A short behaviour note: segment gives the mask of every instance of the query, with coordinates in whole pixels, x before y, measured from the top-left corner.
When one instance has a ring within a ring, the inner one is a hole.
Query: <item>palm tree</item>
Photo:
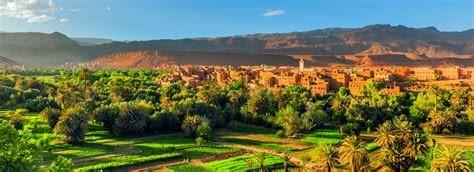
[[[307,169],[306,168],[307,163],[311,160],[311,158],[307,156],[303,156],[305,157],[302,157],[303,168],[305,172],[306,172]]]
[[[340,161],[344,164],[348,165],[351,169],[351,171],[355,172],[358,171],[364,171],[368,169],[369,167],[370,161],[368,155],[368,153],[365,148],[365,144],[360,143],[359,139],[355,136],[349,136],[351,137],[346,137],[339,148]]]
[[[88,119],[85,109],[81,107],[71,107],[73,108],[66,109],[59,119],[59,121],[56,125],[54,129],[54,134],[58,134],[60,133],[65,135],[62,138],[63,141],[70,144],[77,144],[83,141],[84,141],[85,135],[87,129]]]
[[[437,149],[436,151],[436,155],[435,159],[432,160],[431,165],[431,171],[448,171],[452,172],[463,171],[471,171],[470,165],[471,167],[471,164],[461,155],[465,152],[454,147],[450,147],[443,145],[441,149]]]
[[[460,112],[466,109],[467,105],[469,105],[470,94],[465,90],[455,90],[451,96],[450,99],[450,103],[454,110],[458,112]]]
[[[256,158],[256,160],[259,164],[259,166],[260,172],[264,172],[265,171],[264,164],[266,157],[266,153],[264,152],[260,152],[262,153],[257,154],[255,158]]]
[[[252,158],[249,158],[245,160],[246,163],[249,170],[253,170],[253,168],[254,162]]]
[[[85,94],[87,93],[88,85],[87,81],[91,78],[88,77],[90,77],[90,73],[91,73],[87,68],[83,68],[83,70],[82,68],[79,74],[79,76],[83,81],[83,95],[84,99],[89,99],[90,97],[90,95]]]
[[[389,147],[394,144],[395,144],[396,140],[396,136],[395,136],[397,131],[392,122],[388,121],[380,125],[377,130],[377,136],[375,140],[375,142],[379,145],[383,147]]]
[[[284,153],[281,157],[282,161],[283,161],[284,169],[285,172],[288,172],[288,168],[290,161],[290,157],[288,153]]]
[[[319,161],[318,166],[322,167],[320,168],[325,168],[327,172],[331,172],[331,169],[335,167],[339,162],[337,155],[337,153],[332,146],[326,145],[319,149],[318,153]]]
[[[445,129],[452,131],[455,125],[457,125],[458,121],[457,113],[454,111],[450,109],[445,109],[447,110],[441,111],[435,110],[430,112],[428,116],[429,122],[428,124],[431,126],[434,131],[434,133],[440,133]]]

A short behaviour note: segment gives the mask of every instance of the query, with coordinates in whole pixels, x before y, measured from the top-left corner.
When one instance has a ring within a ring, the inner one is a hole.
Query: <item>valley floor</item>
[[[320,129],[305,134],[298,138],[280,138],[276,136],[276,130],[251,126],[239,129],[226,128],[215,131],[214,141],[201,146],[197,145],[195,141],[181,133],[167,133],[124,138],[111,135],[100,126],[94,124],[90,127],[84,143],[77,145],[70,145],[60,142],[60,136],[54,135],[47,123],[39,117],[38,113],[29,113],[26,118],[35,137],[54,137],[53,145],[50,150],[45,151],[43,166],[44,168],[59,155],[72,159],[75,171],[94,171],[98,170],[113,171],[242,171],[259,168],[256,162],[249,166],[247,159],[252,159],[258,152],[266,152],[268,156],[264,163],[267,168],[277,170],[282,168],[282,161],[280,156],[287,152],[290,156],[292,164],[299,166],[305,164],[307,168],[316,168],[317,157],[316,152],[319,146],[326,144],[335,144],[342,139],[337,130],[332,128]],[[438,143],[460,147],[468,150],[466,154],[471,164],[474,164],[474,136],[434,136]],[[375,152],[379,146],[372,142],[373,134],[361,134],[367,143],[366,149],[370,152]],[[428,166],[420,166],[413,168],[419,170],[427,170]],[[303,159],[310,159],[309,163],[303,163]]]

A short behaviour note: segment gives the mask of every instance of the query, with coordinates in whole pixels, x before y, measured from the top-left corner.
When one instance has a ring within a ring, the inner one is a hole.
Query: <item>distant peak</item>
[[[66,35],[60,32],[56,31],[50,34],[50,35],[62,37],[68,37]]]
[[[435,27],[434,26],[430,26],[430,27],[421,28],[424,30],[434,32],[439,32],[439,30]]]

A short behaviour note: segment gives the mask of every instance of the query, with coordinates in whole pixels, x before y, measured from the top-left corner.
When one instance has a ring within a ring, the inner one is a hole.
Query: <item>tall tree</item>
[[[339,164],[339,160],[338,157],[337,152],[334,148],[334,147],[327,145],[325,145],[319,149],[317,155],[318,159],[319,158],[318,162],[318,166],[325,169],[327,172],[331,172],[331,169],[335,167]]]
[[[455,147],[451,147],[443,145],[440,149],[435,149],[436,153],[434,158],[431,162],[431,171],[442,172],[446,172],[471,171],[471,165],[462,154],[465,152],[463,151],[462,151]]]
[[[85,136],[87,128],[88,120],[88,119],[85,108],[84,108],[80,106],[76,106],[65,110],[64,111],[54,129],[54,132],[57,134],[62,133],[60,134],[64,134],[62,138],[63,141],[70,144],[77,144],[84,141]]]
[[[33,136],[31,132],[27,130],[18,130],[16,129],[5,121],[0,120],[0,171],[7,172],[30,171],[37,170],[42,159],[41,153],[42,149],[35,141]]]
[[[359,139],[358,138],[354,136],[350,136],[345,138],[342,143],[338,149],[339,154],[341,163],[345,165],[349,166],[352,172],[367,171],[369,171],[370,167],[370,160],[368,154],[368,153],[365,148],[365,144],[361,143]]]
[[[397,118],[392,121],[388,121],[379,126],[377,130],[377,136],[375,142],[381,146],[380,152],[381,161],[385,167],[394,171],[405,171],[409,169],[411,165],[415,162],[418,157],[426,155],[429,148],[429,140],[427,136],[420,130],[414,126],[411,122]]]

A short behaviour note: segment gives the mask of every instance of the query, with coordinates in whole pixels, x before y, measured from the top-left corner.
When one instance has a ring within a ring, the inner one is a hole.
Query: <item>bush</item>
[[[83,141],[84,139],[87,128],[88,120],[85,108],[78,106],[77,107],[73,107],[65,110],[59,119],[59,121],[56,125],[54,129],[55,134],[61,133],[65,135],[62,138],[63,141],[70,144],[77,144]]]
[[[348,123],[346,124],[341,126],[340,129],[340,134],[345,137],[348,136],[350,136],[359,135],[361,131],[359,124],[355,123]]]
[[[20,131],[15,129],[10,125],[7,124],[7,122],[0,119],[0,167],[0,171],[34,171],[40,166],[38,166],[42,159],[41,154],[41,145],[35,143],[33,136],[29,130],[22,130]]]
[[[196,136],[199,137],[203,138],[204,139],[210,139],[212,136],[212,129],[208,121],[204,121],[197,127],[196,132]]]
[[[161,111],[163,112],[156,112],[151,116],[149,121],[147,125],[148,125],[148,131],[152,132],[153,133],[159,133],[160,131],[173,130],[178,130],[180,127],[180,122],[179,118],[171,113],[166,111]]]
[[[49,168],[49,171],[52,172],[68,172],[72,171],[72,169],[73,163],[71,159],[66,158],[62,156],[58,156],[51,164]]]
[[[114,128],[113,133],[120,136],[140,134],[144,133],[147,122],[150,117],[152,110],[152,106],[142,101],[137,102],[124,102],[116,104],[118,107],[119,111],[114,121]]]
[[[102,122],[103,126],[112,134],[120,136],[140,134],[144,133],[152,111],[152,105],[142,101],[135,101],[131,102],[121,102],[110,105],[102,106],[94,110],[94,120]]]
[[[463,134],[474,134],[474,121],[464,121],[459,124],[458,133]]]
[[[186,116],[181,127],[184,132],[187,136],[193,137],[193,138],[197,136],[197,132],[196,132],[202,123],[208,123],[210,122],[206,119],[200,116],[196,115],[191,115],[193,116]],[[202,130],[206,129],[206,127],[202,127],[201,131]],[[199,133],[202,134],[206,134],[204,133]],[[204,125],[208,125],[210,124],[206,124]],[[202,132],[204,132],[203,130]]]
[[[284,130],[279,130],[276,132],[276,136],[280,138],[284,138],[287,137],[287,136]]]
[[[10,125],[12,125],[15,129],[20,130],[22,130],[24,126],[24,123],[21,117],[16,115],[14,116],[10,119]]]
[[[28,111],[25,109],[18,109],[14,112],[8,112],[6,116],[7,119],[9,119],[9,124],[13,126],[15,129],[19,130],[23,129],[24,125],[24,122],[23,117]]]
[[[204,138],[201,137],[197,137],[195,140],[197,145],[200,147],[204,146],[207,142]]]
[[[40,116],[47,121],[48,121],[48,125],[52,128],[54,128],[58,122],[61,115],[61,111],[58,109],[47,107],[49,108],[46,108],[42,111],[40,112]]]
[[[32,99],[28,99],[26,102],[26,108],[31,111],[37,112],[41,111],[46,107],[54,105],[53,101],[49,100],[50,99],[43,97],[39,96]]]
[[[119,110],[117,106],[108,105],[104,105],[99,107],[94,110],[94,116],[93,114],[94,120],[98,121],[102,123],[103,127],[109,131],[109,133],[113,133],[114,123],[114,122]]]

